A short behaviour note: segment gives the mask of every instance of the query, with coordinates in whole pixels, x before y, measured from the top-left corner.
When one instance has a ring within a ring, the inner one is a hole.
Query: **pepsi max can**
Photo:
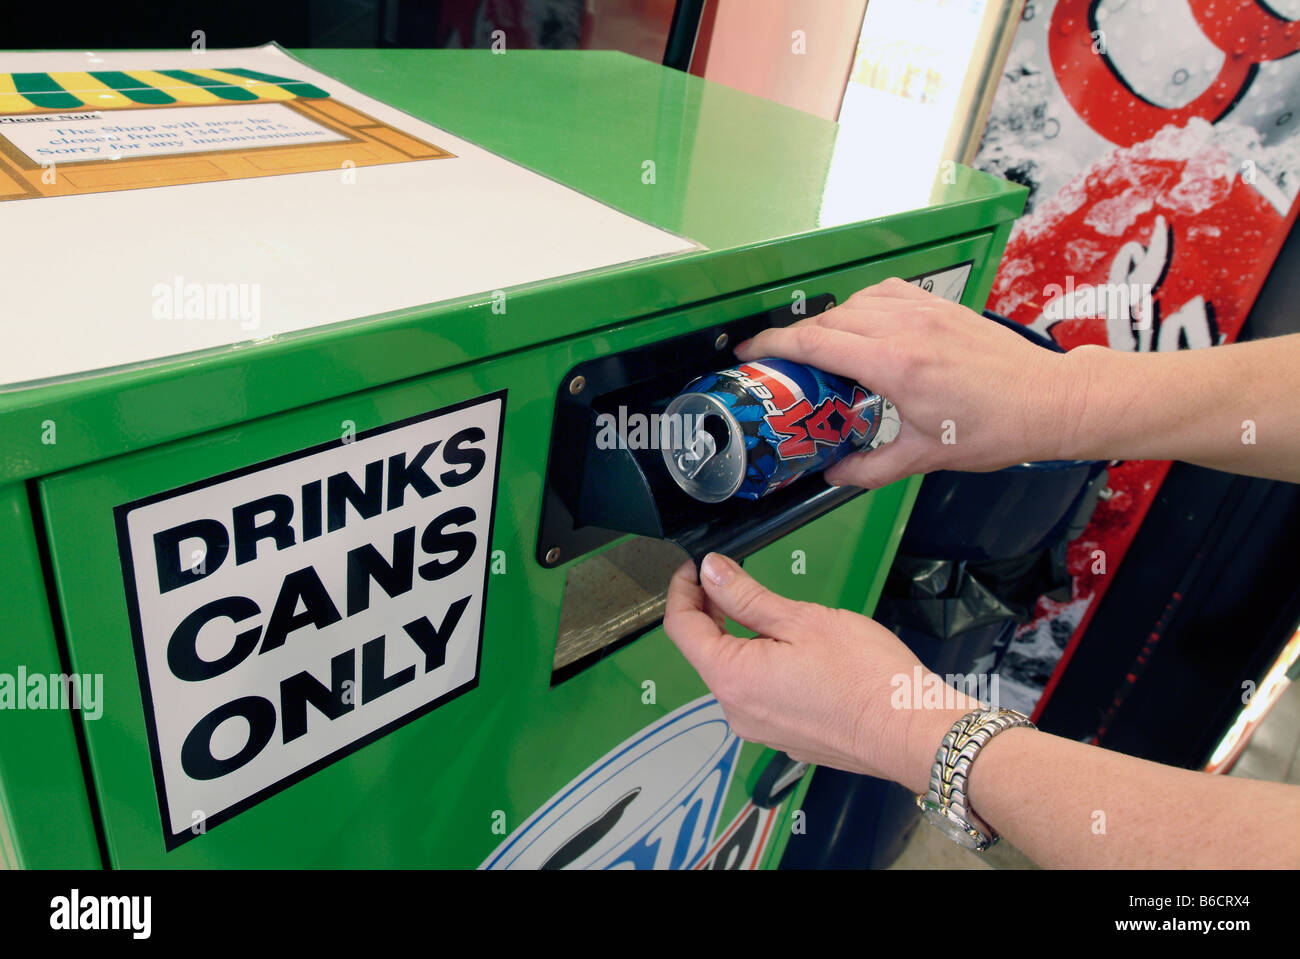
[[[660,446],[668,472],[682,489],[698,501],[720,502],[734,496],[755,501],[811,472],[820,471],[858,450],[872,449],[895,438],[902,424],[896,409],[888,400],[850,381],[808,366],[780,359],[763,359],[705,375],[691,382],[667,407],[664,417],[683,424],[681,444]]]

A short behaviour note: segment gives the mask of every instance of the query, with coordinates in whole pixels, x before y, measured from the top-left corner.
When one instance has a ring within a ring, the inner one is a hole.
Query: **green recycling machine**
[[[656,481],[634,438],[690,379],[735,362],[730,348],[765,326],[793,322],[892,275],[981,310],[1025,190],[967,168],[910,152],[905,131],[882,129],[860,143],[827,121],[619,53],[279,49],[0,55],[0,261],[6,265],[0,386],[0,522],[5,620],[0,636],[0,862],[15,867],[166,867],[773,868],[793,830],[815,830],[798,809],[813,772],[732,733],[714,699],[661,629],[667,579],[686,556],[725,550],[782,595],[870,613],[879,595],[919,479],[864,493],[805,477],[756,503],[697,503]]]

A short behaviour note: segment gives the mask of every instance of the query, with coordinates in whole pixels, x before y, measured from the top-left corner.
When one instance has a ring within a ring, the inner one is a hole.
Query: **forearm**
[[[1300,818],[1300,787],[1212,775],[1157,764],[1024,728],[1000,733],[979,753],[969,775],[968,792],[972,810],[1027,856],[1042,866],[1079,868],[1300,867],[1300,829],[1288,827]],[[918,717],[911,737],[913,758],[905,786],[921,793],[928,785],[928,769],[944,733],[961,711]]]
[[[1300,482],[1300,404],[1295,395],[1300,385],[1300,338],[1300,334],[1241,344],[1164,353],[1133,354],[1096,347],[1080,347],[1067,355],[1072,381],[1078,384],[1062,435],[1063,458],[1096,459],[1175,459],[1240,474]]]

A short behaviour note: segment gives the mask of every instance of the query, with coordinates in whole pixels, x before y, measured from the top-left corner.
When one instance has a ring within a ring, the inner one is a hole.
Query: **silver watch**
[[[931,773],[928,792],[916,797],[916,802],[928,820],[957,843],[973,851],[982,852],[997,842],[998,835],[974,815],[967,798],[967,781],[970,768],[978,752],[997,734],[1011,728],[1022,727],[1035,728],[1026,715],[1008,709],[972,711],[956,721],[941,742]]]

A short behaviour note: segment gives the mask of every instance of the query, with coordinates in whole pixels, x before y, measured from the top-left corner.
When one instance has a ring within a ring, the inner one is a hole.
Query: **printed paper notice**
[[[466,314],[466,323],[516,323],[512,290],[552,279],[699,249],[696,243],[625,214],[565,183],[563,168],[536,172],[364,94],[270,45],[253,49],[190,51],[0,52],[0,261],[8,270],[0,318],[0,391],[238,345],[397,311],[477,297],[493,306]],[[442,51],[428,51],[431,78],[415,100],[430,109],[464,89],[441,81],[451,62]],[[502,90],[500,123],[528,115],[529,104]]]
[[[42,163],[180,155],[241,148],[257,148],[342,141],[348,139],[343,133],[329,129],[281,104],[180,108],[167,111],[145,110],[0,116],[0,133],[32,161]]]

